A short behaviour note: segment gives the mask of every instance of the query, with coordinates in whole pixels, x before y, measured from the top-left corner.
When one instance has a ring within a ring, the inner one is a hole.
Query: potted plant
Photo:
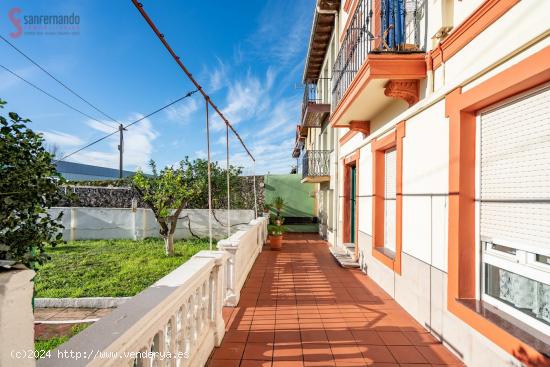
[[[276,225],[280,226],[282,225],[284,220],[282,216],[281,217],[281,212],[284,206],[284,199],[279,196],[274,199],[272,205],[271,203],[271,207],[275,209],[275,219],[274,221]]]
[[[269,237],[270,249],[276,251],[281,250],[283,241],[283,237],[285,230],[284,226],[275,224],[271,224],[268,229]]]
[[[269,214],[271,209],[271,205],[268,203],[264,203],[263,212],[263,216],[269,218]]]

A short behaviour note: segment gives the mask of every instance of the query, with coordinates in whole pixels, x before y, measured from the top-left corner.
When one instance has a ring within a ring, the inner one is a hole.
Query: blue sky
[[[290,157],[294,139],[294,129],[299,120],[302,92],[300,85],[315,0],[243,0],[229,3],[221,0],[201,1],[143,0],[145,8],[181,58],[237,129],[257,159],[256,173],[288,173],[295,161]],[[0,33],[57,77],[98,107],[121,122],[127,123],[160,107],[192,90],[192,86],[144,21],[130,1],[76,1],[48,2],[3,0],[0,5]],[[147,162],[152,158],[161,166],[173,164],[187,155],[191,157],[206,157],[206,142],[203,99],[198,93],[171,108],[128,129],[125,135],[125,169],[147,168]],[[65,155],[113,130],[87,118],[50,99],[0,69],[0,97],[8,102],[7,110],[15,111],[32,120],[31,127],[43,133],[48,142],[57,145]],[[76,98],[11,48],[0,39],[0,64],[7,67],[51,93],[109,125],[114,124]],[[8,17],[10,10],[17,7],[22,11],[15,16],[73,14],[80,16],[79,35],[23,35],[14,39],[9,34],[17,30]],[[69,158],[74,161],[118,168],[117,136]],[[211,135],[213,159],[225,161],[225,126],[214,117]],[[244,167],[245,173],[252,173],[252,164],[233,138],[231,144],[232,162]]]

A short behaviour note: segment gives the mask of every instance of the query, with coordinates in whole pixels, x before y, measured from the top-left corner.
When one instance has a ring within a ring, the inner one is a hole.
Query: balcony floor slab
[[[226,334],[221,346],[217,350],[229,350],[238,343],[238,353],[213,353],[209,366],[297,366],[320,365],[326,366],[351,365],[364,366],[371,365],[400,366],[411,364],[430,366],[430,353],[437,353],[442,366],[463,366],[459,359],[433,337],[371,279],[359,270],[341,268],[334,260],[329,251],[329,245],[316,234],[286,233],[282,251],[264,250],[257,259],[242,291],[241,301],[237,307],[223,310],[226,323]],[[239,353],[244,344],[244,353]]]

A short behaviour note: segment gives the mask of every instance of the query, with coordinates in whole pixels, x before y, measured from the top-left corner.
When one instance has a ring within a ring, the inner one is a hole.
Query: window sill
[[[550,336],[546,335],[521,321],[507,314],[495,307],[483,301],[461,299],[456,301],[503,330],[536,350],[550,359]]]
[[[375,251],[376,251],[393,261],[395,260],[395,252],[387,248],[383,247],[375,247]]]
[[[373,247],[372,252],[373,257],[393,271],[395,273],[400,275],[401,273],[400,256],[393,251],[383,247]]]

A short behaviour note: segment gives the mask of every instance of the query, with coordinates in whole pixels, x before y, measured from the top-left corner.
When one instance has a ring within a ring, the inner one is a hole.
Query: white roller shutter
[[[396,149],[392,148],[385,152],[385,180],[384,205],[385,209],[384,232],[384,247],[395,252],[396,222]]]
[[[546,253],[550,251],[550,88],[546,88],[510,102],[481,114],[480,123],[480,233],[483,238],[502,245],[539,253]]]

